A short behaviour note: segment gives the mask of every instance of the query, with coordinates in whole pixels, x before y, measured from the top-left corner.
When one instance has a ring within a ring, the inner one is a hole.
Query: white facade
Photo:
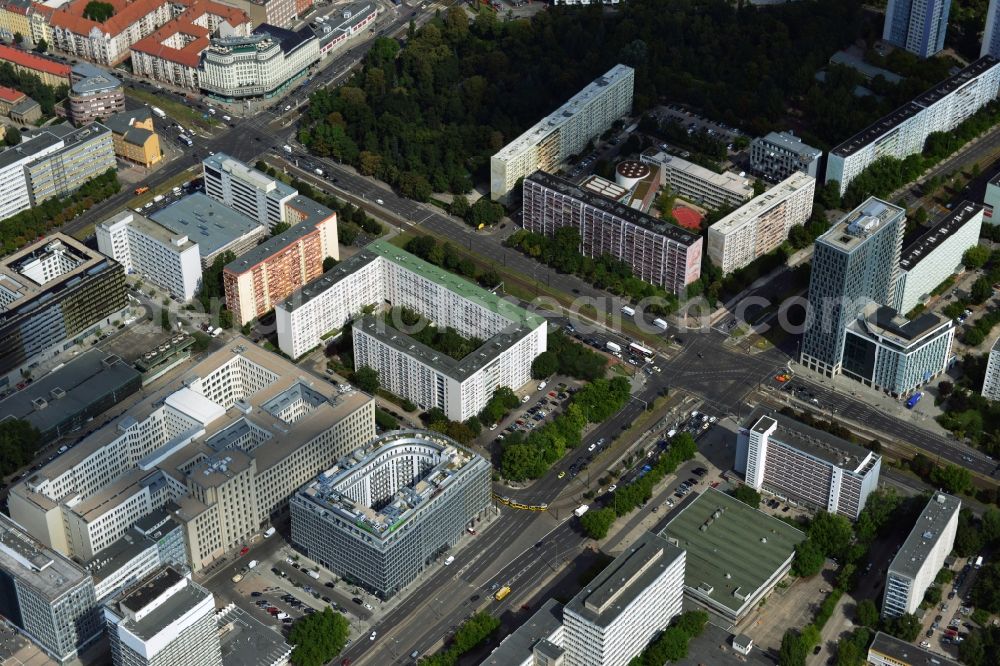
[[[986,20],[980,56],[990,55],[996,58],[1000,58],[1000,25],[997,24],[1000,22],[1000,0],[990,0]]]
[[[416,311],[440,327],[450,326],[466,337],[487,340],[481,348],[459,361],[433,351],[374,318],[356,320],[353,329],[355,367],[368,366],[378,371],[383,387],[426,408],[439,407],[453,420],[463,420],[481,411],[499,385],[518,388],[529,380],[532,360],[546,350],[546,328],[544,320],[498,298],[463,279],[447,273],[387,243],[377,242],[275,306],[279,345],[283,353],[296,359],[322,342],[323,336],[341,328],[368,306],[379,307],[386,302]]]
[[[684,589],[685,551],[670,545],[665,539],[649,533],[622,554],[593,581],[564,607],[564,645],[566,666],[625,666],[661,631],[681,612]]]
[[[991,56],[984,56],[930,90],[922,94],[833,149],[828,155],[825,182],[838,181],[842,195],[852,180],[869,166],[882,157],[893,157],[899,159],[922,152],[927,136],[935,132],[949,132],[997,97],[1000,80],[1000,61]]]
[[[739,206],[753,197],[753,188],[749,179],[733,172],[725,172],[720,174],[675,156],[660,152],[651,151],[641,155],[641,162],[648,164],[654,164],[661,167],[661,185],[669,185],[674,193],[683,198],[715,208],[727,206]]]
[[[129,273],[138,273],[155,284],[169,291],[171,295],[185,302],[193,299],[201,285],[202,271],[198,244],[184,235],[173,234],[154,222],[137,213],[125,211],[97,225],[95,230],[99,251],[122,264]]]
[[[930,500],[907,538],[889,566],[882,606],[882,617],[896,617],[903,614],[916,612],[927,589],[933,582],[953,548],[961,504],[958,498],[938,492]]]
[[[589,141],[599,136],[617,120],[631,112],[634,86],[634,70],[630,67],[619,64],[587,86],[558,109],[508,144],[491,158],[491,198],[495,200],[506,198],[519,179],[526,177],[538,170],[553,171],[558,164],[570,156],[579,153]]]
[[[210,94],[228,99],[239,99],[251,97],[271,96],[281,91],[293,79],[319,60],[320,56],[319,40],[310,32],[309,38],[286,51],[279,39],[265,33],[256,33],[248,37],[230,37],[214,39],[209,47],[203,52],[198,75],[200,88]]]
[[[983,220],[983,207],[965,201],[957,206],[944,218],[930,230],[905,249],[900,260],[900,271],[896,286],[894,308],[901,313],[908,313],[917,305],[930,297],[931,292],[952,274],[964,269],[962,259],[965,251],[977,245]]]
[[[284,183],[248,166],[244,163],[220,152],[203,160],[203,176],[206,195],[228,206],[265,226],[270,230],[278,223],[291,223],[288,214],[287,204],[297,195],[297,191]]]
[[[990,352],[982,390],[982,395],[986,398],[992,400],[1000,400],[1000,337],[994,343]]]
[[[766,192],[758,196],[709,227],[708,232],[708,254],[713,263],[721,269],[724,275],[747,265],[759,257],[779,247],[787,238],[792,227],[803,224],[810,218],[816,181],[813,177],[801,172],[795,171],[786,179]]]
[[[30,187],[24,167],[36,157],[32,155],[19,156],[15,158],[11,154],[12,159],[4,161],[0,169],[0,220],[5,219],[31,207]],[[47,152],[52,152],[58,148],[54,146]],[[0,156],[5,156],[1,152]]]

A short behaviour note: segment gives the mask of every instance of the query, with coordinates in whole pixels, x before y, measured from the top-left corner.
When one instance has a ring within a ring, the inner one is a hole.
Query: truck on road
[[[586,513],[589,509],[589,505],[583,504],[573,511],[575,517],[580,517]]]
[[[624,306],[621,308],[621,312],[627,316],[631,317],[635,315],[635,309],[629,306]]]
[[[668,330],[668,325],[666,321],[660,318],[655,318],[652,323],[659,328],[664,331]]]
[[[314,570],[310,570],[307,572],[310,577],[316,580],[318,580],[320,576],[318,571]]]
[[[975,566],[975,569],[979,569],[982,567],[983,561],[983,556],[977,556],[974,566]]]
[[[164,111],[157,107],[151,107],[151,112],[156,116],[161,119],[165,119],[166,115]]]
[[[617,353],[621,353],[621,346],[615,342],[607,341],[605,347],[610,351]]]
[[[140,195],[146,192],[148,192],[150,188],[147,186],[143,185],[135,188],[134,192],[136,195]]]

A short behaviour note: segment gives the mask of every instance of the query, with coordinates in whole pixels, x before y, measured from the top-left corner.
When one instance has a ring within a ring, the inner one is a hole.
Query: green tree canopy
[[[289,636],[289,641],[293,647],[291,660],[295,666],[323,666],[343,650],[349,636],[349,622],[339,613],[334,612],[328,606],[322,612],[304,616],[293,624]]]
[[[963,263],[967,268],[978,269],[985,266],[990,257],[990,250],[985,246],[979,244],[967,249],[963,255]]]
[[[864,599],[857,604],[855,615],[857,624],[875,630],[878,626],[880,615],[875,603],[869,599]]]
[[[730,494],[735,498],[756,509],[759,508],[761,500],[761,495],[750,486],[743,484],[732,490]]]
[[[367,393],[375,395],[380,386],[378,372],[369,366],[362,366],[353,372],[351,376],[351,381],[359,388]]]
[[[83,13],[84,18],[90,19],[99,23],[103,23],[115,14],[115,10],[113,5],[109,3],[96,0],[91,0],[85,7]]]

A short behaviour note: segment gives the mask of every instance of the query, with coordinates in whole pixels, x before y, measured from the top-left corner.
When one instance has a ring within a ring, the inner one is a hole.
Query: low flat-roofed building
[[[626,666],[661,631],[681,612],[685,581],[685,551],[671,544],[663,537],[647,532],[625,550],[563,607],[565,660],[574,666]]]
[[[10,418],[25,420],[39,430],[42,442],[46,443],[79,430],[89,419],[95,417],[139,390],[141,383],[140,372],[117,356],[107,354],[97,349],[91,349],[4,399],[0,403],[0,421]]]
[[[39,644],[24,634],[8,619],[0,617],[0,664],[7,666],[56,666],[60,663],[54,659],[43,650]]]
[[[42,117],[42,109],[38,102],[29,97],[26,97],[11,107],[9,115],[12,120],[23,125],[35,124]]]
[[[855,521],[863,509],[869,495],[877,488],[881,465],[880,455],[835,436],[759,406],[741,425],[737,439],[735,470],[745,474],[746,483],[757,490],[764,490],[820,510],[842,515]]]
[[[217,257],[230,250],[238,257],[256,247],[267,235],[267,227],[200,192],[189,195],[150,215],[150,219],[178,236],[186,236],[192,242],[197,243],[203,269],[209,268]]]
[[[292,647],[284,641],[281,634],[257,619],[246,611],[232,603],[216,612],[215,619],[220,638],[223,666],[285,666],[290,663]]]
[[[782,521],[753,508],[723,492],[709,488],[683,508],[659,534],[686,553],[685,590],[688,597],[731,622],[738,622],[758,604],[790,569],[796,545],[806,538],[804,533]]]
[[[309,25],[319,41],[320,51],[320,56],[324,57],[336,49],[340,48],[352,37],[361,33],[373,23],[379,14],[379,4],[365,0],[337,8],[337,16],[331,13],[325,17],[318,17]]]
[[[675,156],[650,147],[639,156],[643,163],[661,166],[661,185],[669,185],[673,193],[685,199],[717,209],[729,206],[739,206],[753,197],[753,188],[747,176],[728,171],[721,174]]]
[[[151,512],[164,507],[182,524],[191,568],[198,571],[265,528],[283,510],[294,491],[349,452],[371,439],[375,433],[373,400],[367,395],[307,376],[289,362],[238,337],[227,347],[216,351],[130,409],[128,414],[103,426],[10,490],[10,513],[37,538],[60,552],[86,559],[93,558]]]
[[[966,250],[977,245],[983,220],[983,207],[966,200],[956,205],[927,231],[902,250],[893,306],[900,313],[908,313],[920,303],[927,300],[935,288],[954,273],[964,270],[963,257]]]
[[[875,635],[867,653],[867,663],[871,666],[959,666],[959,662],[939,653],[929,651],[878,630]]]
[[[201,666],[222,666],[221,646],[214,617],[215,604],[213,594],[172,567],[167,566],[157,570],[131,587],[127,588],[106,602],[103,611],[108,630],[113,661],[116,666],[158,666],[162,664],[197,664]]]
[[[9,115],[12,107],[20,102],[27,97],[23,92],[4,86],[0,86],[0,115]]]
[[[936,492],[925,507],[908,536],[888,567],[881,611],[883,617],[892,618],[909,613],[915,613],[922,602],[927,589],[933,582],[953,548],[961,506],[961,499],[941,492]]]
[[[755,138],[750,145],[750,163],[751,169],[773,181],[784,180],[797,171],[804,173],[816,179],[819,175],[819,166],[823,151],[806,144],[799,138],[789,132],[770,132],[766,136]]]
[[[563,605],[553,599],[547,599],[532,616],[512,633],[505,637],[483,662],[479,666],[534,666],[538,664],[557,664],[564,652]]]

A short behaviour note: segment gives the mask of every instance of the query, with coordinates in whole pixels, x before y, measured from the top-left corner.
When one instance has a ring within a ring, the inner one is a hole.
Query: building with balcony
[[[951,0],[924,0],[915,2],[911,0],[888,0],[883,31],[883,40],[923,58],[931,57],[943,49],[951,4]]]
[[[631,67],[619,64],[591,83],[555,111],[508,144],[490,159],[490,187],[492,200],[505,200],[518,181],[538,171],[554,172],[559,164],[572,155],[580,153],[589,141],[598,137],[618,119],[631,113],[635,73]]]
[[[86,125],[94,121],[104,121],[116,114],[125,110],[125,99],[123,86],[120,80],[109,74],[103,72],[79,78],[74,74],[69,96],[69,116],[71,121],[78,126]]]
[[[399,429],[385,434],[345,457],[295,494],[291,502],[291,541],[311,559],[342,577],[356,582],[384,600],[395,595],[413,581],[444,550],[455,545],[468,528],[482,518],[491,501],[491,467],[487,461],[438,432]]]
[[[616,200],[541,171],[536,171],[523,181],[523,224],[525,229],[551,237],[561,227],[573,227],[580,233],[580,253],[584,256],[598,258],[608,253],[629,265],[635,276],[677,295],[684,294],[688,285],[700,277],[703,240],[700,236],[674,225],[663,222]],[[608,182],[602,192],[612,191],[622,198],[629,190]]]
[[[737,439],[735,470],[744,474],[746,483],[755,490],[768,492],[811,508],[857,520],[871,492],[877,488],[881,467],[881,456],[844,440],[764,408],[756,408],[740,427]]]
[[[991,348],[988,359],[987,369],[986,369],[982,391],[982,395],[988,399],[993,400],[1000,400],[1000,337],[998,337]]]

